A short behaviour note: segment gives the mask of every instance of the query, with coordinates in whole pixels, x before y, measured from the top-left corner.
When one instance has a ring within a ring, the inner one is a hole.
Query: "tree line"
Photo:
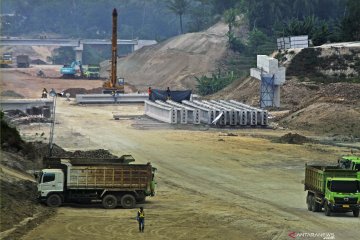
[[[111,16],[112,8],[117,7],[119,14],[119,37],[124,38],[137,38],[162,40],[181,33],[201,31],[212,25],[226,15],[228,11],[245,16],[250,30],[256,29],[271,37],[284,36],[290,34],[307,34],[316,37],[321,43],[325,40],[338,41],[359,40],[360,24],[358,18],[360,14],[360,0],[227,0],[129,0],[125,1],[109,0],[19,0],[2,0],[0,10],[2,15],[1,20],[1,34],[14,36],[27,34],[50,33],[56,33],[66,37],[85,38],[111,38]],[[3,15],[10,12],[10,15]]]

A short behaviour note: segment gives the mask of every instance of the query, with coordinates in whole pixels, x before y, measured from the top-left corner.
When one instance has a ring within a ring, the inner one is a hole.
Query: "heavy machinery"
[[[104,87],[103,93],[113,93],[111,94],[118,93],[124,93],[124,79],[122,78],[117,78],[117,16],[118,16],[116,8],[114,8],[112,14],[112,49],[111,68],[111,72],[110,79],[103,84],[103,89]]]
[[[121,206],[124,208],[134,208],[137,202],[143,202],[147,196],[155,196],[155,170],[150,163],[144,164],[129,164],[134,159],[129,155],[125,155],[120,158],[114,159],[87,159],[59,158],[46,165],[48,168],[42,169],[38,176],[38,199],[51,207],[58,207],[64,203],[73,202],[86,203],[101,202],[104,208],[111,209]]]
[[[306,199],[307,207],[309,211],[317,212],[322,210],[324,208],[325,215],[329,216],[334,212],[353,212],[354,217],[358,217],[360,208],[360,180],[357,176],[357,171],[342,169],[337,166],[313,165],[305,165],[305,179],[304,190],[308,192]]]
[[[0,57],[0,66],[2,67],[6,67],[11,64],[13,63],[12,57],[12,53],[3,53]]]
[[[16,57],[17,67],[20,68],[28,68],[30,65],[30,59],[28,55],[19,55]]]
[[[84,76],[88,79],[99,79],[100,77],[100,65],[96,64],[89,64],[87,68],[84,73]]]
[[[60,73],[61,73],[63,78],[73,78],[78,77],[82,78],[84,75],[83,69],[81,61],[73,61],[70,65],[68,64],[62,65],[64,66],[60,69]],[[79,76],[75,74],[80,74],[80,76]]]

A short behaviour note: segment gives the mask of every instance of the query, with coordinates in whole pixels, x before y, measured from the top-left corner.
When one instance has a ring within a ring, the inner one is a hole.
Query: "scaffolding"
[[[275,76],[274,75],[270,76],[263,74],[261,74],[260,94],[260,108],[269,107],[274,107],[275,105],[274,101],[275,93],[275,87],[274,80]]]

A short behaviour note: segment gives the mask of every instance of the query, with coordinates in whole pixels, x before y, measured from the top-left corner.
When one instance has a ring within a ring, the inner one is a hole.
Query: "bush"
[[[22,148],[23,141],[21,138],[19,133],[17,129],[8,125],[4,118],[4,113],[2,112],[0,113],[1,123],[1,148],[5,147],[5,146],[19,150]]]
[[[204,75],[201,78],[195,77],[197,82],[198,82],[197,88],[199,92],[200,95],[208,95],[216,92],[222,89],[228,85],[236,79],[236,78],[233,73],[234,72],[227,73],[224,75],[221,74],[220,69],[217,74],[213,73],[211,77],[208,77]]]

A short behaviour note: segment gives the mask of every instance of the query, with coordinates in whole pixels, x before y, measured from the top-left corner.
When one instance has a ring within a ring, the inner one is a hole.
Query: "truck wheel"
[[[312,195],[310,199],[311,207],[311,211],[314,212],[318,212],[322,209],[321,208],[320,204],[316,202],[316,200],[315,196]]]
[[[129,195],[131,194],[128,194],[124,195],[121,199],[121,204],[123,208],[128,208],[126,209],[134,208],[136,203],[136,201],[134,197],[135,196]]]
[[[360,209],[355,209],[357,210],[353,210],[353,216],[355,217],[359,217],[359,215]]]
[[[324,212],[326,216],[331,216],[331,210],[327,203],[325,201],[324,208]]]
[[[308,211],[312,211],[311,200],[311,196],[313,195],[307,195],[306,200],[307,207]]]
[[[52,207],[58,207],[62,204],[62,200],[60,196],[57,194],[53,194],[49,196],[46,201],[47,206]]]
[[[116,197],[114,195],[108,194],[110,195],[107,195],[103,198],[102,203],[104,208],[108,209],[112,209],[116,208],[118,202]]]

